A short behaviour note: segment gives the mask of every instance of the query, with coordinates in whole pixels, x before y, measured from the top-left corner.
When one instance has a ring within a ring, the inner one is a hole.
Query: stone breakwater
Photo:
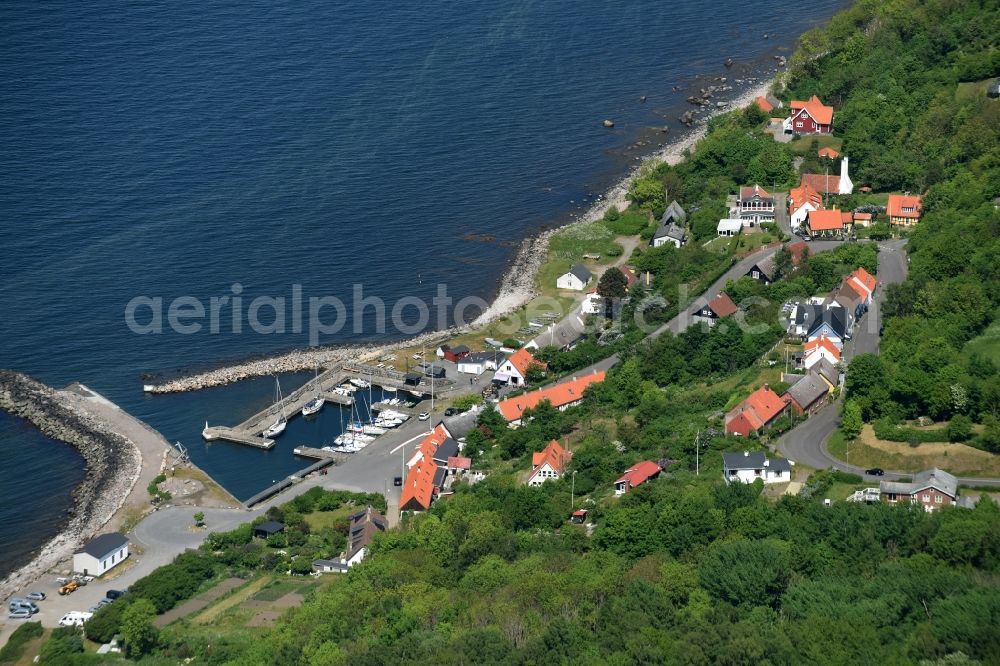
[[[74,550],[106,524],[121,506],[139,475],[141,457],[135,444],[98,421],[74,408],[69,400],[59,392],[23,374],[5,370],[0,372],[0,408],[29,421],[48,437],[67,443],[77,449],[84,458],[87,470],[86,478],[73,492],[75,509],[61,533],[44,545],[32,561],[0,582],[0,598],[5,598],[70,556]]]

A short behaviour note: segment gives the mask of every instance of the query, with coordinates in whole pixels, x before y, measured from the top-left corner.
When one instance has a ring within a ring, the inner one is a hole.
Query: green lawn
[[[843,143],[843,139],[832,135],[819,135],[813,136],[804,136],[800,139],[791,141],[789,145],[794,153],[804,156],[825,147],[831,147],[839,152]],[[815,149],[813,146],[814,139],[816,143]]]
[[[311,513],[302,515],[312,531],[317,531],[325,528],[332,527],[339,521],[346,521],[346,517],[360,508],[353,505],[347,505],[333,511],[315,511]]]
[[[980,354],[990,359],[996,364],[1000,365],[1000,313],[996,313],[992,324],[979,336],[969,341],[965,346],[963,350],[963,354],[968,357],[975,353]]]

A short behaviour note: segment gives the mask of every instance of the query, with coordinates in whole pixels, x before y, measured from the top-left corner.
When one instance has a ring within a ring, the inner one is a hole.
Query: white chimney
[[[838,193],[842,195],[848,195],[853,193],[853,183],[849,176],[849,161],[847,156],[844,156],[841,161],[840,178],[838,188]]]
[[[749,451],[744,451],[744,457],[748,457],[749,455]]]

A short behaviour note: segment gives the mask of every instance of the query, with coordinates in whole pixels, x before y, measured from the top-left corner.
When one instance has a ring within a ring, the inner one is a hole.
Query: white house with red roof
[[[552,440],[542,451],[534,452],[532,458],[532,471],[526,484],[530,486],[541,486],[545,481],[558,479],[563,475],[568,464],[572,457],[572,453],[561,446],[556,440]]]
[[[525,347],[516,352],[499,366],[494,375],[494,382],[511,385],[522,385],[526,383],[526,378],[530,367],[536,366],[543,370],[547,368],[547,364],[534,358],[530,351]]]
[[[805,221],[810,212],[823,209],[824,205],[822,195],[810,185],[804,182],[799,187],[790,189],[788,201],[791,228],[798,229]]]
[[[830,363],[835,365],[841,361],[841,351],[837,346],[834,341],[824,334],[807,342],[804,348],[803,365],[807,370],[811,368],[822,360],[826,360]]]
[[[790,115],[783,123],[783,129],[784,133],[807,134],[831,134],[834,112],[833,107],[824,105],[817,96],[813,95],[808,101],[790,101]]]
[[[628,492],[633,488],[638,486],[658,476],[662,469],[657,463],[647,460],[636,464],[629,468],[625,472],[620,478],[615,481],[614,490],[616,496],[620,496]]]
[[[601,382],[605,379],[606,371],[595,371],[595,372],[577,377],[533,391],[502,400],[497,405],[497,409],[508,423],[509,427],[514,428],[520,426],[525,411],[536,408],[543,402],[548,402],[558,410],[563,411],[582,402],[586,388],[592,384]]]

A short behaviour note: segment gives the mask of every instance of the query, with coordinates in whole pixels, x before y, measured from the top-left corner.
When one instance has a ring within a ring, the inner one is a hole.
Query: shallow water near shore
[[[702,3],[540,3],[402,5],[240,2],[204,4],[185,0],[160,7],[61,2],[0,5],[5,36],[0,49],[0,247],[5,248],[0,295],[0,366],[24,371],[55,387],[79,380],[190,448],[193,460],[241,500],[306,465],[290,449],[338,429],[329,406],[318,421],[294,421],[273,452],[199,439],[203,423],[234,425],[273,398],[273,380],[264,378],[193,394],[145,397],[140,376],[308,345],[308,332],[264,335],[234,332],[224,318],[220,333],[136,335],[125,324],[124,307],[134,296],[211,298],[232,295],[239,282],[245,307],[257,296],[289,296],[294,283],[302,285],[305,297],[333,295],[349,302],[355,282],[389,302],[410,295],[429,300],[442,282],[456,300],[471,294],[490,299],[520,238],[579,213],[653,145],[629,149],[638,138],[674,141],[686,130],[676,122],[697,77],[765,75],[776,53],[788,55],[797,35],[847,4],[844,0],[822,0],[796,12],[773,0],[715,3],[707,14]],[[68,491],[83,477],[78,456],[0,414],[0,522],[26,544],[39,543],[56,529],[69,504]],[[323,337],[324,344],[394,338],[366,321],[360,332]],[[0,545],[0,574],[22,562],[31,549]],[[46,503],[26,504],[22,485],[24,479],[41,479]],[[311,376],[303,373],[281,379],[286,393]],[[664,124],[672,129],[666,136],[648,133]],[[738,63],[728,71],[721,64],[731,55]],[[616,121],[613,131],[600,126],[605,117]]]

